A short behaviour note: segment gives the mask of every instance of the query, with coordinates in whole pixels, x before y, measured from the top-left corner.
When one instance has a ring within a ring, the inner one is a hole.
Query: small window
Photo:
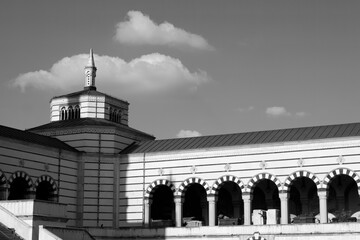
[[[60,118],[61,120],[65,120],[66,119],[65,115],[66,111],[66,108],[64,107],[62,107],[60,113]]]
[[[75,119],[79,119],[80,117],[80,108],[77,104],[75,107]]]

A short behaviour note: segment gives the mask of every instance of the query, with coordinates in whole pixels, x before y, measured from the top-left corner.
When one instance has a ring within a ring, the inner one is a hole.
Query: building
[[[356,229],[360,216],[360,123],[273,130],[189,138],[157,140],[151,135],[129,127],[128,120],[129,102],[98,92],[95,84],[96,70],[94,58],[91,49],[88,63],[85,67],[85,85],[82,91],[54,97],[50,100],[51,118],[50,123],[23,131],[0,125],[0,223],[15,230],[16,234],[25,239],[50,239],[46,231],[61,235],[66,240],[69,235],[88,234],[100,240],[105,234],[109,240],[131,232],[122,228],[143,229],[141,233],[170,235],[159,229],[169,228],[171,232],[189,237],[189,227],[210,226],[199,231],[206,236],[209,227],[217,226],[217,233],[226,235],[231,224],[234,232],[249,232],[261,229],[269,236],[279,236],[296,227],[299,234],[311,232],[322,234],[333,232],[358,236]]]

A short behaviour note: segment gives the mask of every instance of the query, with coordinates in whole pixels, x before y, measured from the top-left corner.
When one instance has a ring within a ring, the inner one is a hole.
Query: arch
[[[323,183],[323,188],[328,190],[329,186],[329,184],[334,177],[338,175],[346,175],[350,177],[355,180],[359,193],[360,191],[360,178],[358,174],[351,170],[346,168],[338,168],[328,173],[326,177],[324,178]]]
[[[312,173],[305,170],[299,170],[301,171],[297,171],[289,175],[287,179],[285,180],[284,185],[282,190],[285,192],[288,192],[289,190],[289,188],[293,180],[297,179],[295,178],[305,177],[310,179],[314,182],[318,189],[319,188],[320,188],[321,183],[317,176],[316,176]]]
[[[257,175],[256,175],[251,179],[247,185],[246,191],[252,193],[254,189],[253,186],[259,181],[265,179],[269,180],[274,182],[277,187],[279,192],[281,191],[281,183],[276,176],[269,173],[261,173]]]
[[[26,181],[28,186],[32,191],[33,189],[33,183],[31,179],[28,174],[22,171],[16,171],[16,172],[12,174],[8,181],[9,186],[16,178],[24,178]]]
[[[116,117],[116,121],[117,123],[121,123],[122,112],[119,110]]]
[[[74,110],[72,106],[69,106],[68,109],[68,119],[74,119]]]
[[[145,198],[152,198],[153,191],[156,187],[161,185],[165,185],[169,187],[174,194],[175,192],[175,187],[169,180],[165,179],[160,179],[151,183],[147,188],[145,194]]]
[[[25,172],[21,171],[16,171],[18,172],[13,173],[9,179],[8,182],[9,189],[9,193],[8,200],[26,199],[31,198],[32,198],[34,191],[33,183],[30,177]]]
[[[242,193],[244,191],[245,187],[242,181],[238,178],[232,175],[224,175],[216,180],[214,184],[212,186],[210,194],[216,194],[217,190],[226,182],[233,182],[238,185]]]
[[[36,188],[38,187],[40,183],[44,182],[48,182],[51,186],[51,188],[53,192],[54,195],[57,195],[58,191],[57,185],[54,179],[48,175],[43,175],[39,177],[36,181],[34,185],[35,185],[35,189]]]
[[[75,117],[73,118],[78,119],[80,118],[80,109],[79,105],[76,105],[74,109],[75,109]]]
[[[66,120],[66,113],[65,115],[66,111],[66,108],[64,107],[62,107],[60,111],[60,116],[61,120]]]
[[[193,177],[194,178],[189,178],[184,181],[179,187],[177,194],[179,196],[184,196],[185,190],[189,184],[191,184],[195,183],[199,184],[203,186],[205,190],[208,195],[210,194],[210,188],[208,184],[202,179],[201,178]]]

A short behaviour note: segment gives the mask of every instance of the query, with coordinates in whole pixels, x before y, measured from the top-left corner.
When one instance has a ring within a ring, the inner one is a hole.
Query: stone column
[[[327,201],[327,191],[325,190],[319,190],[318,193],[319,198],[320,214],[320,223],[327,223],[328,221]]]
[[[175,213],[176,227],[181,227],[182,225],[182,208],[183,202],[181,197],[176,197],[174,198],[175,204]]]
[[[285,193],[279,193],[279,197],[281,202],[281,224],[287,224],[289,223],[288,202],[289,195],[286,191]]]
[[[209,226],[215,226],[216,214],[216,200],[217,200],[215,195],[209,195],[207,198],[208,204],[208,208]]]
[[[243,198],[244,206],[244,225],[251,225],[251,203],[252,197],[250,193],[243,193],[242,198]]]
[[[144,201],[144,225],[145,227],[149,227],[150,226],[151,214],[151,206],[152,200],[148,198],[145,198]]]

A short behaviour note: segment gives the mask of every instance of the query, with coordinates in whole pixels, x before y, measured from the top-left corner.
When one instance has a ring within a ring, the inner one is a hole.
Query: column
[[[149,227],[150,226],[151,212],[151,206],[152,200],[148,198],[145,198],[144,201],[144,225],[145,227]]]
[[[325,190],[319,190],[318,193],[319,198],[320,214],[320,223],[327,223],[328,221],[327,201],[327,191]]]
[[[252,197],[250,193],[243,193],[242,198],[243,198],[244,206],[244,225],[251,225],[251,203]]]
[[[207,198],[208,204],[209,226],[215,226],[216,214],[216,200],[217,200],[215,195],[209,195]]]
[[[182,225],[182,206],[183,202],[181,197],[176,197],[174,198],[175,204],[175,215],[176,223],[176,227],[181,227]]]
[[[288,201],[289,195],[286,191],[285,193],[279,193],[279,197],[281,202],[281,224],[288,224],[289,220],[288,207]]]

